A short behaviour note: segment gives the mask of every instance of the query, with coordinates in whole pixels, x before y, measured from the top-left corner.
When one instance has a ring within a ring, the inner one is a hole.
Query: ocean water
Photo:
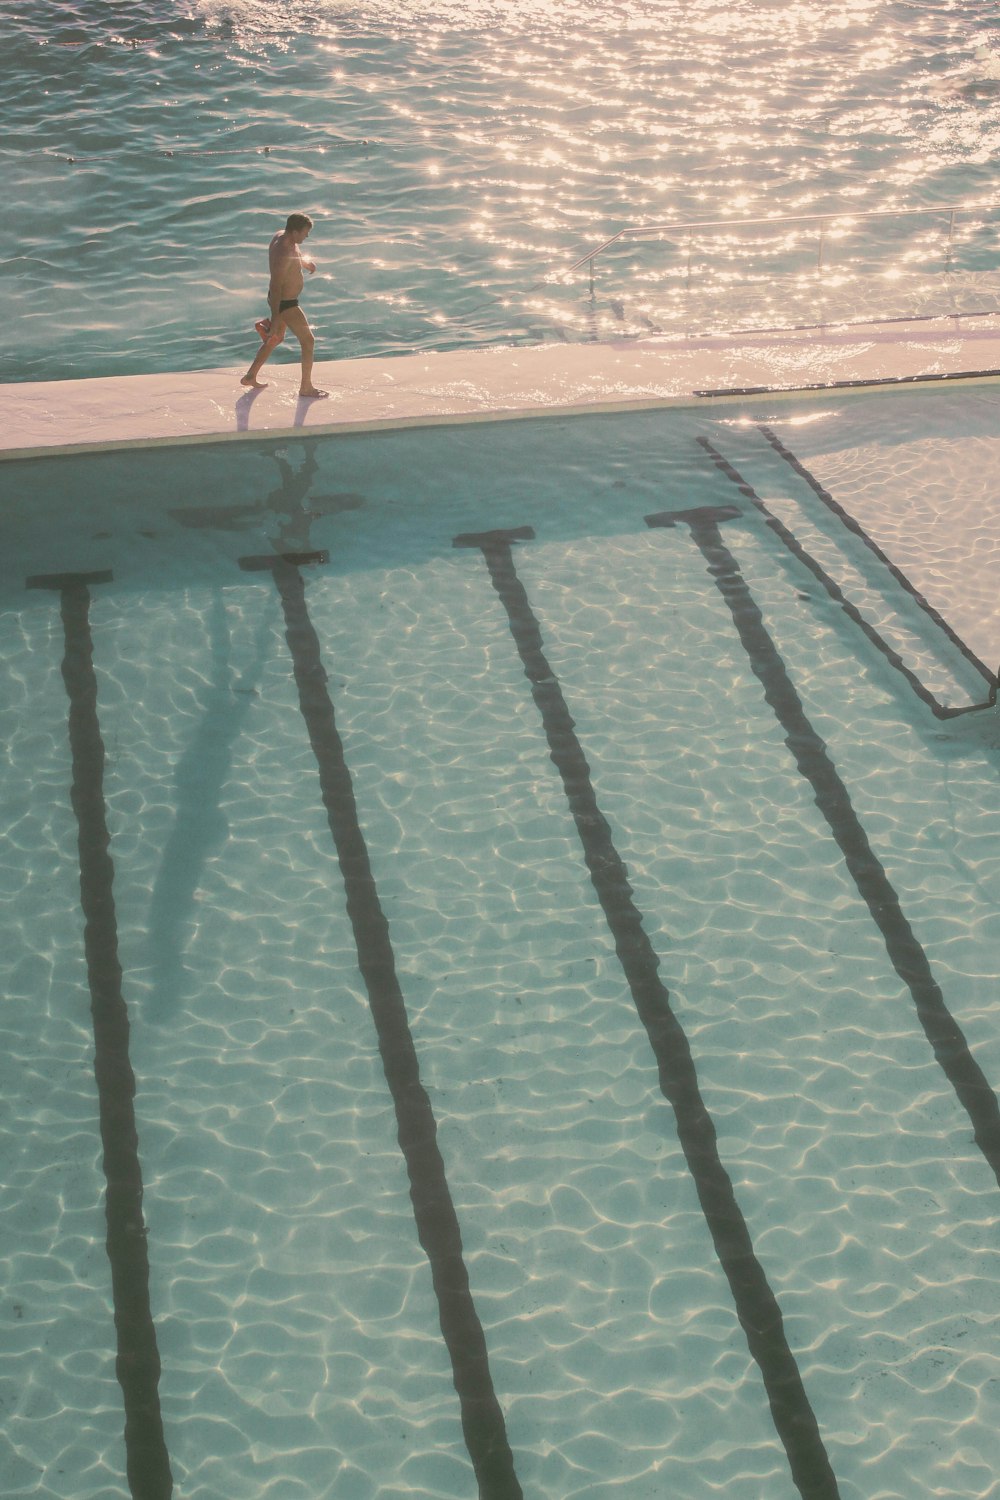
[[[8,462],[8,543],[2,559],[3,921],[0,1466],[5,1494],[78,1500],[172,1493],[121,1407],[144,1373],[138,1358],[115,1380],[115,1317],[139,1339],[145,1297],[159,1362],[158,1419],[173,1494],[200,1500],[576,1497],[897,1500],[996,1496],[1000,1389],[996,1089],[1000,730],[981,673],[779,454],[768,432],[884,546],[913,527],[957,529],[967,542],[920,579],[932,604],[987,657],[1000,623],[968,603],[999,561],[997,395],[987,388],[760,406]],[[140,1188],[109,1260],[95,1056],[123,1060],[90,1014],[116,985],[126,1010]],[[821,582],[835,579],[889,649],[881,650]],[[786,545],[748,491],[798,537],[821,571]],[[501,1434],[510,1467],[473,1457]],[[252,561],[279,552],[302,559],[275,574]],[[460,1366],[477,1325],[485,1359]],[[460,1242],[433,1239],[452,1213]]]
[[[310,247],[319,265],[306,296],[325,358],[672,327],[675,313],[698,324],[787,314],[793,292],[799,322],[856,309],[877,313],[996,306],[996,243],[994,162],[1000,138],[1000,62],[996,11],[981,0],[765,0],[638,0],[605,4],[513,0],[355,5],[326,0],[185,0],[184,4],[39,1],[29,7],[3,4],[4,56],[0,76],[0,155],[5,211],[0,229],[0,284],[7,313],[0,328],[0,379],[10,381],[246,364],[266,291],[266,243],[290,210],[307,210],[317,221]],[[719,263],[714,243],[694,250],[702,301],[688,308],[682,252],[661,244],[605,262],[595,305],[579,276],[571,286],[540,282],[628,224],[933,207],[972,202],[950,263],[943,219],[883,223],[827,243],[828,276],[816,285],[814,237],[798,229],[776,247],[731,236]],[[767,300],[775,268],[803,283]],[[943,304],[939,273],[949,265],[954,279]]]

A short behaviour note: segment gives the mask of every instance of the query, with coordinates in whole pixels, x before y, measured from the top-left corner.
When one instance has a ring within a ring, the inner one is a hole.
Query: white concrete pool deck
[[[0,385],[0,459],[56,453],[281,436],[307,430],[312,434],[365,431],[396,427],[633,410],[734,400],[751,390],[787,397],[842,385],[883,387],[898,382],[1000,379],[1000,313],[980,316],[781,331],[466,350],[318,363],[314,378],[330,395],[325,401],[298,398],[298,365],[274,362],[264,369],[268,388],[249,392],[238,384],[245,365],[200,371]]]

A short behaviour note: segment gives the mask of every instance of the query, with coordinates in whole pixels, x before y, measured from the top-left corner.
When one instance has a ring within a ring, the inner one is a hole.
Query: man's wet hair
[[[311,229],[313,226],[313,221],[309,216],[303,213],[293,213],[288,216],[285,228],[287,232],[296,232],[305,229]]]

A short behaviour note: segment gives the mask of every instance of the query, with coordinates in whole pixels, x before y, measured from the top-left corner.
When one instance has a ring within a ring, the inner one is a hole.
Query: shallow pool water
[[[8,312],[0,331],[0,380],[48,379],[246,364],[267,288],[266,242],[293,209],[316,218],[310,249],[319,263],[305,300],[326,359],[496,342],[647,332],[651,326],[698,326],[795,319],[996,306],[995,265],[994,163],[1000,129],[1000,61],[995,14],[979,0],[853,0],[841,5],[746,0],[629,0],[623,3],[342,4],[337,0],[188,0],[188,4],[41,3],[0,6],[6,37],[0,81],[0,155],[5,211],[0,230],[0,282]],[[775,247],[736,235],[695,245],[693,305],[688,305],[684,247],[632,245],[600,265],[597,302],[591,304],[582,272],[570,286],[538,283],[626,225],[931,207],[970,202],[982,207],[963,221],[949,262],[946,218],[840,227],[825,244],[826,275],[817,282],[815,229],[799,226]]]
[[[81,1499],[129,1494],[199,1497],[648,1497],[993,1496],[997,1463],[998,931],[1000,730],[977,659],[993,648],[960,617],[974,571],[968,555],[918,580],[949,636],[778,451],[768,434],[884,548],[907,515],[931,525],[946,491],[980,562],[998,548],[996,396],[986,391],[495,426],[8,463],[14,503],[2,579],[4,797],[2,1093],[6,1102],[0,1467],[8,1493]],[[101,1153],[101,1115],[120,1103],[135,1078],[132,1154]],[[975,472],[952,465],[955,433],[976,452]]]
[[[1000,655],[997,397],[984,388],[803,403],[4,463],[0,595],[3,767],[0,1259],[0,1489],[50,1500],[404,1500],[608,1500],[795,1500],[996,1500],[999,1131],[996,987],[1000,734],[990,696]],[[249,0],[41,5],[3,9],[0,381],[242,365],[264,300],[266,240],[293,208],[312,213],[318,270],[305,292],[324,358],[648,332],[668,321],[767,323],[778,300],[785,315],[888,314],[991,304],[991,198],[1000,113],[995,17],[976,0],[851,0],[846,5],[736,3],[351,5]],[[543,279],[628,223],[936,207],[973,201],[948,252],[945,217],[830,236],[821,278],[808,235],[771,247],[731,235],[712,282],[697,248],[692,301],[681,251],[661,242],[602,262],[596,294]]]

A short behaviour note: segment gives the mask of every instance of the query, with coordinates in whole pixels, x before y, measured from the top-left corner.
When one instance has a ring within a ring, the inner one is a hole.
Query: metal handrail
[[[626,226],[605,242],[590,251],[559,274],[568,276],[589,262],[591,296],[594,291],[594,260],[624,238],[658,234],[662,235],[688,233],[688,266],[689,271],[692,233],[697,230],[718,230],[765,226],[770,227],[801,223],[817,223],[821,224],[817,266],[822,267],[826,225],[837,222],[925,215],[949,214],[948,253],[954,238],[955,215],[967,209],[981,209],[984,205],[961,204],[935,206],[906,210],[885,210],[785,216],[769,218],[698,221],[639,226]]]

